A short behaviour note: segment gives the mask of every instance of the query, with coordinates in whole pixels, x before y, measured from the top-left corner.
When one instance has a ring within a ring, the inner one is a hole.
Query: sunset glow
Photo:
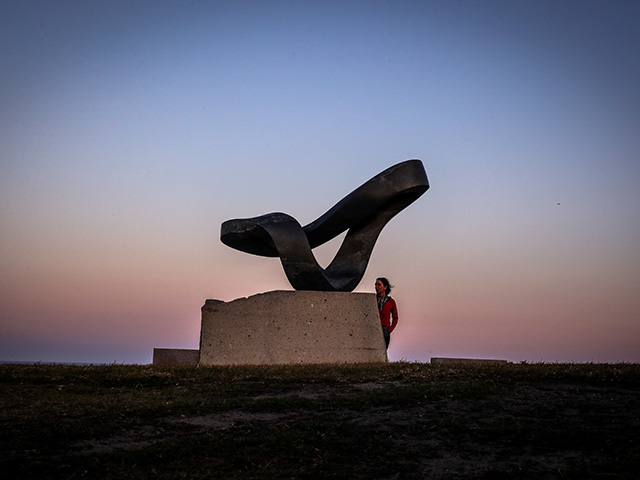
[[[499,358],[515,361],[640,362],[640,29],[640,4],[633,2],[578,1],[396,2],[148,2],[32,2],[8,3],[0,20],[1,61],[0,118],[0,361],[150,363],[153,347],[199,348],[200,308],[208,297],[227,301],[271,290],[291,289],[277,259],[252,256],[226,247],[218,240],[222,221],[280,211],[308,224],[369,178],[400,161],[417,158],[424,162],[431,188],[383,229],[358,292],[372,292],[376,276],[390,278],[401,321],[391,340],[389,359],[416,361],[445,356]],[[318,253],[321,262],[329,262],[339,243],[333,242]]]

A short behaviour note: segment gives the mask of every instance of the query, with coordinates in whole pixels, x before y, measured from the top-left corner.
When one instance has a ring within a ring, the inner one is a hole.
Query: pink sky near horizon
[[[553,362],[640,362],[640,97],[639,8],[632,2],[567,2],[545,5],[522,1],[455,4],[448,2],[327,2],[320,5],[291,2],[194,2],[188,5],[134,0],[125,4],[16,2],[0,21],[1,54],[0,79],[0,361],[103,363],[150,363],[153,347],[198,348],[201,306],[208,297],[227,301],[271,290],[291,289],[278,260],[251,256],[226,247],[218,240],[222,221],[281,210],[308,224],[355,188],[392,164],[414,158],[423,160],[432,188],[388,224],[381,234],[358,292],[372,292],[376,276],[390,277],[402,319],[388,352],[391,360],[423,361],[446,356]],[[326,265],[338,246],[334,241],[317,254]]]

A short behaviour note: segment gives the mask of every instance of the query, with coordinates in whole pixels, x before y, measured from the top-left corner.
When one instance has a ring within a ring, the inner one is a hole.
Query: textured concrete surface
[[[387,362],[387,357],[374,294],[359,293],[300,291],[274,291],[228,302],[208,299],[202,309],[202,320],[200,350],[200,365],[257,364],[351,363],[374,362]]]
[[[198,365],[199,359],[199,350],[189,349],[154,348],[153,355],[153,365]]]

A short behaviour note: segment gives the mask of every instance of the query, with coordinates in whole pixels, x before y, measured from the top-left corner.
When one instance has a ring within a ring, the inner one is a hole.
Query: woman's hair
[[[391,288],[393,288],[389,281],[386,277],[380,277],[375,280],[377,281],[381,281],[382,283],[385,287],[385,291],[386,295],[389,295],[391,291]]]

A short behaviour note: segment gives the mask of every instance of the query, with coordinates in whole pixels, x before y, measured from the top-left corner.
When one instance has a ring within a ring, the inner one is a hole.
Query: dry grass
[[[640,364],[516,364],[481,366],[467,365],[443,367],[426,364],[396,362],[387,364],[237,367],[204,367],[0,365],[1,469],[14,478],[222,478],[234,479],[267,478],[395,478],[399,479],[510,478],[532,479],[559,478],[636,478],[640,468]]]

